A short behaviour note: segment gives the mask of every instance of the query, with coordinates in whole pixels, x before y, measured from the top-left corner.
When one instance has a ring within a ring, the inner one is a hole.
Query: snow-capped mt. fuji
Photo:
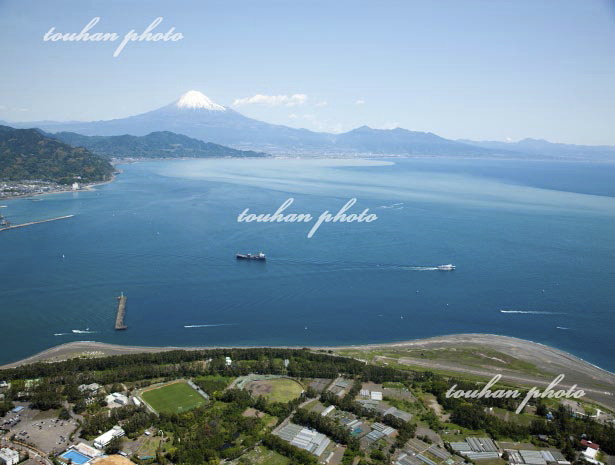
[[[80,122],[48,122],[12,123],[13,127],[37,127],[49,132],[72,132],[88,136],[116,136],[121,135],[144,136],[154,132],[166,131],[238,149],[256,150],[273,154],[313,154],[364,153],[381,154],[464,155],[479,156],[492,154],[494,150],[470,145],[441,138],[433,134],[403,130],[380,130],[364,127],[342,134],[323,133],[272,124],[250,118],[216,103],[199,91],[189,90],[173,102],[152,111],[124,118],[102,121]],[[501,154],[507,151],[497,150]]]
[[[176,101],[155,110],[125,118],[101,121],[81,122],[40,122],[26,123],[28,128],[35,126],[50,132],[71,132],[91,136],[98,135],[103,136],[128,135],[141,136],[160,131],[169,131],[205,141],[237,148],[259,147],[259,151],[280,150],[286,152],[290,149],[305,150],[318,149],[330,143],[331,135],[271,124],[244,116],[230,108],[217,104],[204,94],[196,90],[190,90],[179,97]],[[20,128],[25,123],[16,123]]]
[[[208,97],[199,91],[191,90],[181,96],[176,103],[177,108],[184,109],[202,109],[214,111],[226,111],[225,107],[214,102]]]

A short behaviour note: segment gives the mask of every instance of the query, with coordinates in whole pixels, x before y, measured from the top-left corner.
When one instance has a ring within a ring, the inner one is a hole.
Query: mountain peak
[[[181,96],[176,103],[176,106],[181,109],[204,109],[214,111],[226,111],[225,107],[215,103],[208,97],[199,91],[191,90]]]

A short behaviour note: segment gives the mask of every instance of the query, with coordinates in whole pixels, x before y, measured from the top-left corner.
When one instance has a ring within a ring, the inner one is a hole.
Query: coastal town
[[[85,188],[80,183],[76,181],[70,184],[65,184],[36,180],[34,181],[0,181],[0,200],[18,197],[25,197],[60,192],[65,192],[78,191]]]
[[[532,401],[517,415],[513,402],[458,402],[441,396],[443,378],[373,366],[353,360],[297,350],[273,351],[254,349],[260,356],[247,351],[169,352],[165,354],[86,358],[46,364],[27,365],[0,371],[0,415],[0,464],[57,465],[98,465],[227,463],[237,465],[262,464],[285,464],[506,465],[614,465],[613,445],[614,415],[586,401]],[[80,365],[79,373],[64,372],[71,363]],[[323,377],[333,363],[337,375]],[[292,375],[300,370],[312,372],[312,376]],[[133,359],[135,367],[120,368]],[[156,363],[143,360],[157,357]],[[123,371],[124,381],[116,376]],[[26,373],[37,377],[23,378]]]

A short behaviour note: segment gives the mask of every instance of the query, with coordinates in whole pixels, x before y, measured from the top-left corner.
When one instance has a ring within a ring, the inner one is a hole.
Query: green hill
[[[12,181],[33,180],[48,181],[67,184],[75,181],[86,182],[98,182],[110,179],[114,171],[113,166],[106,160],[81,147],[73,147],[56,139],[48,137],[36,129],[16,129],[6,126],[0,126],[0,180]]]
[[[217,157],[263,157],[268,155],[260,152],[238,150],[224,146],[191,138],[187,136],[167,131],[157,131],[144,136],[123,135],[117,136],[87,136],[70,132],[61,132],[47,135],[74,146],[84,147],[101,156],[112,158],[194,158]]]

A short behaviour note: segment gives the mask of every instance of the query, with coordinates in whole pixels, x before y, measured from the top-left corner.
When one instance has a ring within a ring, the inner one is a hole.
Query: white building
[[[72,190],[77,191],[75,190],[79,190],[79,183],[75,182],[72,185]]]
[[[129,401],[128,397],[120,393],[113,393],[109,395],[108,395],[105,400],[106,400],[108,407],[115,407],[119,406],[128,405],[128,401]]]
[[[325,417],[326,416],[330,413],[335,409],[335,406],[331,405],[332,406],[328,406],[321,414],[321,416]]]
[[[0,381],[0,388],[5,388],[9,387],[9,384],[5,381]]]
[[[382,392],[375,391],[371,391],[370,396],[371,400],[381,401],[383,400],[383,396]]]
[[[8,448],[0,449],[0,464],[5,465],[16,465],[19,461],[19,453],[16,451]]]
[[[232,361],[231,357],[227,356],[225,358],[225,362],[226,366],[231,366],[232,362]]]
[[[102,455],[102,452],[84,443],[80,443],[73,447],[75,451],[77,451],[88,457],[93,458],[95,458]]]
[[[587,461],[596,465],[603,465],[603,463],[598,460],[597,459],[598,450],[590,447],[587,447],[585,451],[582,452],[582,457]]]
[[[99,449],[103,449],[105,447],[114,439],[118,437],[121,437],[125,435],[125,431],[119,426],[114,426],[113,428],[95,439],[94,442],[94,446]]]

